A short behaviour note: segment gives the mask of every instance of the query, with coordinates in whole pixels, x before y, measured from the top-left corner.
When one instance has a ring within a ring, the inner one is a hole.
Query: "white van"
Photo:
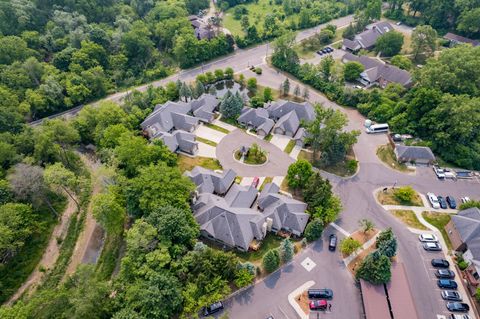
[[[387,124],[375,124],[366,128],[366,133],[370,134],[377,133],[388,132],[389,128],[389,125]]]

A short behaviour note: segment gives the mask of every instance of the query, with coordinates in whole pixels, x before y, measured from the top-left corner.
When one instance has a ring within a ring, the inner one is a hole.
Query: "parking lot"
[[[446,307],[447,301],[442,298],[441,294],[442,290],[451,290],[449,289],[442,289],[437,286],[438,279],[435,275],[435,271],[440,268],[436,268],[431,265],[431,259],[446,259],[444,252],[445,248],[441,251],[427,251],[423,249],[422,244],[418,239],[418,235],[412,235],[416,237],[416,247],[421,258],[422,269],[418,270],[421,272],[430,280],[431,284],[429,287],[425,287],[424,293],[429,295],[433,308],[437,310],[435,314],[433,314],[432,318],[441,319],[448,319],[451,313]],[[455,277],[453,280],[457,281],[458,287],[457,291],[461,294],[464,302],[470,304],[468,298],[461,282],[461,278],[457,272],[451,260],[449,269],[455,272]],[[472,312],[468,313],[474,318],[473,317]]]

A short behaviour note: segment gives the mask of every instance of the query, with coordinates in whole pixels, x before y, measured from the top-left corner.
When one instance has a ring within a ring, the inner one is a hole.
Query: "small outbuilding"
[[[403,163],[408,162],[418,164],[429,165],[434,163],[436,159],[433,153],[429,147],[419,146],[414,146],[396,145],[394,152],[396,156],[398,162]]]

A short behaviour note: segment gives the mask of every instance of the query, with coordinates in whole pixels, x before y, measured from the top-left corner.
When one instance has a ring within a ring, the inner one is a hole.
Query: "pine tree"
[[[284,96],[288,96],[290,92],[290,82],[288,78],[287,77],[283,83],[282,87],[283,93]]]
[[[188,100],[188,98],[192,97],[192,92],[188,84],[184,83],[182,83],[180,87],[179,93],[180,97],[184,97],[186,103]]]
[[[212,95],[216,95],[217,93],[217,91],[214,85],[211,85],[208,90],[208,93]]]
[[[282,241],[280,248],[281,252],[281,256],[284,263],[291,261],[293,257],[294,253],[294,246],[291,240],[287,238]]]
[[[264,256],[262,261],[264,269],[269,273],[274,271],[279,267],[280,263],[280,255],[278,251],[278,249],[270,249]]]
[[[199,97],[203,94],[205,93],[205,88],[202,82],[198,81],[196,81],[195,92],[196,96]]]
[[[305,102],[309,97],[309,91],[307,87],[304,87],[303,93],[302,96]]]
[[[300,90],[300,86],[297,84],[294,89],[294,93],[295,97],[299,97],[301,92]]]

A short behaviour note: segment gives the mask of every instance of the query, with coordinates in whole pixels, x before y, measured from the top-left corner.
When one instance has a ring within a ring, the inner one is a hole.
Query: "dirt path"
[[[74,201],[68,196],[68,204],[60,219],[60,222],[55,227],[50,238],[48,245],[43,255],[41,260],[35,269],[28,278],[6,304],[10,305],[20,297],[29,289],[29,293],[35,290],[37,286],[40,282],[45,272],[40,271],[41,268],[47,270],[52,268],[55,264],[59,256],[59,252],[60,246],[57,241],[57,237],[63,240],[66,235],[68,229],[71,216],[77,212],[77,207]]]
[[[96,222],[92,214],[92,201],[90,201],[87,211],[84,228],[78,238],[68,267],[65,274],[64,279],[69,275],[75,272],[76,269],[79,264],[83,263],[84,257],[87,253],[90,243],[94,238],[95,231],[98,227]],[[82,160],[89,169],[92,176],[93,187],[91,195],[92,197],[102,191],[102,179],[99,170],[101,166],[99,161],[96,162],[84,155],[81,155]]]

